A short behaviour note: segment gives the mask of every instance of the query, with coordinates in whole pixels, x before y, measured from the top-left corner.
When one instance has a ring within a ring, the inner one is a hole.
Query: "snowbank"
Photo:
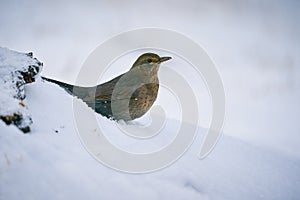
[[[200,199],[279,199],[298,199],[300,192],[300,159],[296,157],[291,157],[281,152],[252,144],[233,138],[224,135],[211,155],[203,160],[199,160],[197,156],[205,130],[200,128],[197,139],[192,146],[182,158],[171,166],[155,173],[136,175],[121,173],[106,167],[95,160],[83,147],[75,128],[72,107],[72,97],[62,89],[53,84],[37,80],[37,82],[27,86],[27,95],[26,102],[31,109],[32,117],[36,120],[32,125],[32,134],[20,134],[20,131],[13,126],[7,126],[0,122],[0,200],[41,199],[140,199],[148,200],[159,199],[189,200]],[[107,131],[107,137],[116,133],[110,132],[110,126],[116,126],[111,121],[99,116],[99,122]],[[113,142],[126,147],[126,139],[115,137]],[[139,140],[130,144],[128,148],[133,147],[139,147]],[[134,148],[143,152],[143,144],[140,149]],[[179,122],[173,121],[174,127]]]

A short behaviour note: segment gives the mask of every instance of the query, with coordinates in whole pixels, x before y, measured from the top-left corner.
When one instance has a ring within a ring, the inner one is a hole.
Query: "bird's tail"
[[[73,93],[74,86],[69,84],[58,81],[44,77],[42,77],[42,79],[47,81],[50,82],[54,83],[60,86],[61,87],[67,92],[71,95],[75,95]]]

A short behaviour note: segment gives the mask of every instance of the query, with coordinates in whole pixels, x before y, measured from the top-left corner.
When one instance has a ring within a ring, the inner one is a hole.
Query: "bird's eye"
[[[147,59],[147,62],[150,63],[152,62],[152,59]]]

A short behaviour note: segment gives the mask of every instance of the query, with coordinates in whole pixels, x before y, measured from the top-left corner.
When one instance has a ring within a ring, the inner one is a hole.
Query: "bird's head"
[[[138,58],[135,62],[132,67],[132,69],[138,67],[142,67],[148,70],[153,71],[151,70],[157,71],[161,63],[170,59],[172,58],[170,57],[161,57],[156,54],[152,53],[145,53],[138,57]]]

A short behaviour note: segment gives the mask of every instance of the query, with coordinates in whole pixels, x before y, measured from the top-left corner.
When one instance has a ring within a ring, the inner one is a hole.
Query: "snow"
[[[299,172],[300,88],[300,50],[299,1],[290,0],[286,1],[200,1],[194,0],[173,2],[169,0],[163,1],[134,2],[108,1],[62,1],[58,2],[33,0],[21,2],[16,0],[0,2],[1,27],[0,32],[1,45],[25,52],[34,51],[37,58],[43,61],[46,66],[42,73],[46,76],[73,83],[83,63],[92,50],[112,36],[128,30],[146,27],[158,27],[179,32],[189,37],[204,47],[209,55],[215,62],[223,80],[226,93],[226,122],[223,135],[213,152],[205,160],[198,160],[197,156],[206,128],[200,128],[195,142],[182,158],[168,168],[150,174],[134,175],[117,172],[100,164],[84,149],[76,131],[72,111],[72,98],[56,86],[47,83],[39,82],[27,85],[25,104],[29,107],[33,121],[31,134],[23,135],[15,126],[7,126],[0,120],[0,199],[142,199],[299,199],[300,177]],[[106,136],[112,141],[123,148],[139,152],[145,151],[141,144],[126,140],[117,132]],[[100,117],[98,122],[109,128],[115,125]],[[125,63],[127,56],[120,66],[127,70],[132,58]],[[111,68],[113,72],[105,77],[108,79],[122,71]],[[146,151],[156,148],[155,144],[148,144]],[[202,117],[208,116],[205,102]],[[155,137],[157,143],[162,146],[164,141]],[[195,90],[203,102],[201,90]],[[160,94],[164,98],[165,91]],[[174,128],[177,123],[172,121]],[[172,101],[170,107],[175,107]]]
[[[72,199],[190,199],[297,199],[299,195],[300,181],[299,173],[300,167],[300,159],[276,150],[253,144],[225,135],[221,138],[213,152],[205,160],[199,160],[197,156],[205,131],[204,127],[199,129],[198,136],[190,149],[174,164],[166,168],[153,173],[137,175],[118,172],[99,163],[87,152],[81,143],[75,128],[72,104],[72,97],[62,89],[53,84],[38,80],[33,84],[26,86],[27,97],[24,101],[30,108],[34,121],[31,134],[22,134],[15,126],[7,126],[1,121],[0,126],[0,199]],[[111,121],[99,116],[99,121],[110,135],[110,126],[117,126]],[[126,139],[114,137],[117,143],[126,145]],[[173,120],[174,124],[179,123]]]
[[[32,58],[32,53],[27,54],[18,52],[16,51],[9,50],[8,48],[2,48],[1,46],[0,51],[0,73],[1,77],[8,75],[10,75],[11,71],[26,71],[28,67],[29,66],[33,65],[37,65],[38,61],[37,60]]]
[[[15,114],[19,115],[22,119],[17,122],[17,126],[20,128],[28,127],[31,123],[31,117],[27,107],[25,106],[21,106],[20,101],[25,98],[24,85],[26,82],[23,77],[21,73],[31,73],[32,77],[42,70],[42,66],[40,62],[36,59],[32,57],[32,53],[29,54],[21,53],[4,48],[0,47],[0,92],[1,96],[0,101],[0,116],[14,116]]]

